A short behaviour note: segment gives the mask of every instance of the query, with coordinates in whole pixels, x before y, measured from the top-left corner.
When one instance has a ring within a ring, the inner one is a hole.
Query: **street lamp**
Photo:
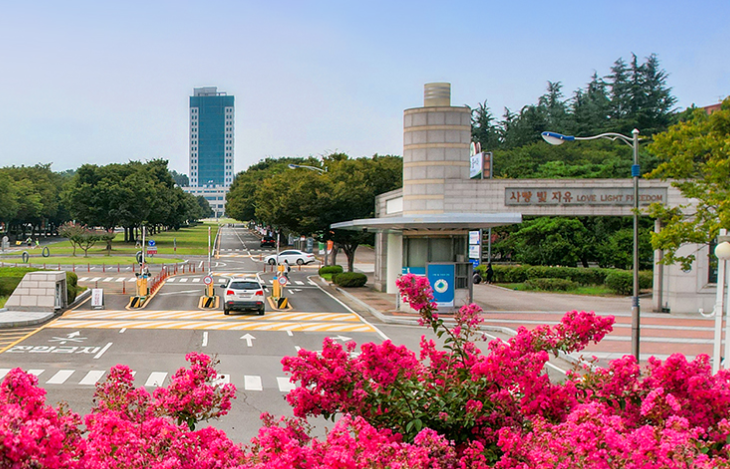
[[[719,371],[721,363],[721,343],[722,339],[721,335],[723,312],[723,308],[724,292],[726,284],[727,270],[727,261],[730,260],[730,236],[725,235],[727,230],[721,229],[718,238],[718,242],[714,252],[718,260],[717,291],[714,311],[715,317],[715,327],[713,357],[713,374]],[[726,361],[730,354],[730,320],[726,324],[726,334],[725,355]],[[730,314],[730,286],[728,286],[728,299],[725,305]]]
[[[290,169],[294,169],[303,168],[315,171],[317,171],[321,173],[326,173],[328,169],[324,168],[324,169],[312,166],[302,165],[292,164],[287,165]]]
[[[632,354],[638,362],[640,358],[640,319],[639,294],[639,281],[638,277],[639,269],[638,215],[639,211],[639,182],[640,170],[638,158],[638,140],[639,130],[633,129],[631,138],[622,134],[610,132],[588,137],[582,137],[568,136],[552,132],[542,132],[542,137],[548,144],[559,145],[567,141],[592,140],[603,138],[622,141],[633,148],[633,164],[631,170],[633,181],[633,284],[631,342]]]

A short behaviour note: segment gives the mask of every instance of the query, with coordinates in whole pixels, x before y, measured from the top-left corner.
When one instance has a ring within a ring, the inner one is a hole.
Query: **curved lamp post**
[[[622,134],[609,132],[587,137],[568,136],[553,132],[542,132],[542,137],[548,144],[559,145],[565,142],[584,140],[606,139],[622,141],[633,148],[633,164],[631,170],[633,181],[633,281],[632,316],[631,343],[632,354],[638,362],[640,358],[640,323],[639,288],[638,271],[639,273],[638,234],[639,194],[639,187],[638,183],[640,172],[638,157],[638,140],[639,130],[633,129],[631,138]]]
[[[730,259],[730,236],[726,236],[726,230],[722,229],[718,238],[718,243],[715,248],[714,253],[718,260],[718,265],[717,288],[715,310],[715,328],[713,358],[713,373],[719,372],[721,365],[721,347],[722,339],[721,335],[723,311],[723,301],[725,301],[725,308],[730,314],[730,299],[725,299],[725,293],[726,279],[728,276],[727,263]],[[725,356],[726,364],[730,353],[730,321],[726,323]],[[728,288],[728,298],[730,298],[730,285]]]
[[[326,173],[328,169],[324,168],[324,169],[312,166],[302,165],[293,164],[289,164],[288,167],[291,169],[295,169],[302,168],[311,170],[316,171],[322,173]]]

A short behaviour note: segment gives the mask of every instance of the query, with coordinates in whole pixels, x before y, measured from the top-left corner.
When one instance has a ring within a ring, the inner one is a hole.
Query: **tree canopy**
[[[691,200],[690,204],[671,208],[656,204],[651,206],[650,213],[661,221],[663,226],[660,232],[653,235],[652,242],[655,248],[665,250],[664,263],[680,262],[686,269],[695,260],[695,254],[677,255],[679,248],[687,243],[707,244],[717,236],[721,227],[730,230],[730,96],[722,102],[720,110],[708,115],[704,109],[695,109],[685,113],[682,121],[660,134],[654,135],[654,141],[648,148],[660,161],[659,166],[646,177],[652,178],[673,179],[672,183],[683,195]]]
[[[352,270],[355,249],[363,242],[371,239],[372,235],[342,230],[330,231],[329,226],[333,223],[359,218],[368,218],[374,216],[374,203],[376,195],[402,186],[402,161],[401,157],[376,155],[371,158],[352,158],[340,152],[325,156],[321,161],[314,159],[267,159],[237,175],[227,198],[226,211],[228,215],[241,220],[255,220],[279,229],[285,229],[297,234],[311,235],[320,240],[332,240],[347,254],[349,270]],[[290,169],[288,164],[295,164],[326,168],[326,171],[320,172],[304,168]]]

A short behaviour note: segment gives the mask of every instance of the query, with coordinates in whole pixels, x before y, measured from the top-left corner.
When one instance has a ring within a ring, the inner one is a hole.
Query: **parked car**
[[[223,306],[224,314],[227,315],[233,310],[246,311],[251,310],[255,311],[260,315],[265,315],[265,292],[266,288],[256,278],[246,278],[240,279],[230,279],[219,286],[224,289],[224,301]]]
[[[274,238],[270,236],[264,236],[261,240],[260,248],[261,247],[276,247],[276,242]]]
[[[302,252],[304,251],[290,249],[280,252],[278,256],[278,263],[276,254],[270,255],[264,258],[264,261],[271,265],[282,264],[286,261],[291,265],[296,264],[300,265],[307,264],[315,261],[315,257],[313,254]]]

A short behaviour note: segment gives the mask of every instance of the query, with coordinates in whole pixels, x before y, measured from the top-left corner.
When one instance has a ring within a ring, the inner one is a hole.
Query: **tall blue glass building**
[[[194,88],[194,95],[190,97],[190,186],[195,187],[229,187],[233,179],[234,153],[234,97],[217,91],[217,87]]]

